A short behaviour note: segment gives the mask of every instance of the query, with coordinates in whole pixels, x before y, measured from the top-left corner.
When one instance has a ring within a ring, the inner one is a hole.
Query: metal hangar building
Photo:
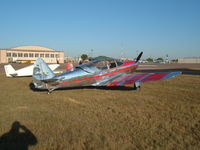
[[[13,62],[30,63],[34,63],[36,59],[40,57],[43,58],[46,63],[64,63],[64,52],[62,51],[57,51],[53,49],[47,47],[31,45],[29,46],[20,46],[12,48],[4,49],[0,49],[0,63],[9,63]]]

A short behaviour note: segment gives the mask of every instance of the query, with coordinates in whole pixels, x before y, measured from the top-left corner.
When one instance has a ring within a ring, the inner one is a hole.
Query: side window
[[[51,54],[51,58],[54,58],[54,54]]]
[[[57,59],[58,58],[61,56],[58,54],[55,55]]]
[[[24,57],[28,57],[28,53],[24,53]]]
[[[18,53],[18,57],[23,57],[23,53]]]
[[[35,57],[39,57],[39,54],[37,53],[35,53]]]
[[[98,69],[103,70],[108,69],[108,62],[106,61],[99,61],[101,62],[97,62],[95,65],[97,69],[98,67]]]
[[[33,57],[35,55],[33,53],[29,53],[29,57]]]
[[[12,57],[17,57],[17,53],[12,53]]]
[[[117,66],[121,66],[123,63],[119,61],[117,61]]]
[[[48,58],[49,58],[49,54],[45,54],[45,57]]]
[[[11,57],[11,53],[7,53],[7,55],[6,53],[7,57]]]
[[[110,68],[114,68],[117,67],[116,62],[115,61],[111,61],[110,64]]]

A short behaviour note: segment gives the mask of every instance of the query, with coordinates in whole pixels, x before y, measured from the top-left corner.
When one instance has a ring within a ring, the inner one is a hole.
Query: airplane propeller
[[[143,53],[142,51],[138,56],[136,60],[137,63],[140,59]]]

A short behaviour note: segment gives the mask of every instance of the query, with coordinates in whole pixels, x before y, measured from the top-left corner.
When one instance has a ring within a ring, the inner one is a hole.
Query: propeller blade
[[[138,56],[136,60],[137,63],[140,59],[143,53],[142,51]]]

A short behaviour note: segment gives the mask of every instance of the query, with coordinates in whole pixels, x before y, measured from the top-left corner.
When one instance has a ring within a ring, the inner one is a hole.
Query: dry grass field
[[[32,79],[31,77],[21,78],[6,78],[4,74],[0,72],[0,145],[11,149],[17,150],[17,146],[24,150],[73,150],[119,150],[164,150],[169,149],[178,150],[182,149],[196,150],[200,149],[200,75],[181,75],[167,80],[144,83],[140,91],[133,90],[131,87],[123,88],[83,88],[63,90],[57,90],[49,95],[44,90],[43,92],[33,91],[28,87]],[[9,129],[18,127],[11,125],[16,121],[20,122],[19,131],[15,132]],[[10,146],[15,144],[15,147]]]

